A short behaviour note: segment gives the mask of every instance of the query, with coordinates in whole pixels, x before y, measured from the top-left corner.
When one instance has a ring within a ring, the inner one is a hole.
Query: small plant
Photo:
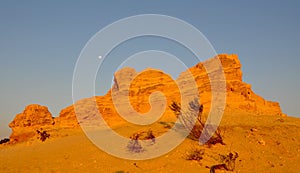
[[[139,153],[144,151],[144,150],[140,143],[138,139],[140,138],[141,134],[142,133],[135,133],[130,137],[130,141],[128,143],[127,148],[130,152]]]
[[[154,135],[152,130],[150,129],[146,132],[144,131],[135,133],[130,137],[130,141],[128,142],[127,149],[131,152],[140,153],[138,152],[143,152],[144,150],[139,140],[151,140],[151,144],[150,142],[149,144],[154,146],[156,137]]]
[[[224,145],[226,144],[223,141],[223,131],[221,131],[218,127],[216,128],[210,125],[206,125],[206,127],[204,131],[203,130],[204,135],[207,135],[207,137],[205,137],[210,139],[205,143],[210,147],[212,145],[219,144],[217,143]],[[213,131],[213,129],[216,129],[215,133],[214,134],[214,135],[209,138],[209,132]]]
[[[40,130],[38,130],[36,131],[39,136],[38,139],[39,139],[43,142],[48,138],[50,137],[50,134],[46,133],[48,132],[42,129]]]
[[[124,171],[120,170],[121,171],[117,171],[114,173],[126,173]]]
[[[147,133],[145,138],[146,140],[150,140],[151,138],[152,143],[155,143],[155,137],[151,129],[149,129]]]
[[[199,161],[203,159],[204,151],[203,149],[196,148],[194,149],[190,152],[188,152],[186,156],[186,160],[192,160]]]
[[[231,151],[229,154],[225,155],[220,155],[220,158],[221,162],[225,163],[225,169],[229,171],[233,171],[235,167],[235,162],[236,160],[239,156],[237,152],[232,153]]]
[[[218,169],[225,169],[227,171],[234,171],[235,167],[235,162],[236,160],[239,156],[237,152],[232,153],[231,151],[229,154],[225,155],[220,155],[220,161],[222,164],[213,165],[210,169],[210,173],[215,173],[215,170]]]
[[[172,127],[172,124],[167,122],[159,122],[160,124],[164,126],[164,128],[169,129],[173,128]]]
[[[198,140],[200,137],[202,133],[209,139],[206,143],[206,144],[210,145],[214,145],[218,143],[224,145],[222,132],[219,128],[209,124],[205,125],[205,121],[203,117],[203,106],[202,104],[200,105],[197,99],[192,100],[194,101],[189,102],[189,106],[187,111],[182,110],[181,106],[178,103],[174,102],[169,106],[170,108],[186,129],[190,131],[190,133],[189,137],[194,140]],[[211,137],[212,130],[213,132],[215,128],[216,130],[212,136]]]
[[[5,138],[1,140],[0,139],[0,144],[4,144],[10,141],[10,139],[9,138]]]
[[[171,104],[170,108],[176,116],[181,122],[186,129],[190,131],[190,138],[197,140],[200,136],[205,123],[203,122],[202,121],[202,117],[203,105],[199,105],[197,101],[196,100],[189,103],[189,107],[188,111],[183,111],[181,107],[178,103],[174,102]],[[196,118],[196,122],[194,121]]]

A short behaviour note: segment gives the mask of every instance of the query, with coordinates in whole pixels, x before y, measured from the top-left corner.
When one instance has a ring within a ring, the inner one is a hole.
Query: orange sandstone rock
[[[33,104],[26,106],[25,110],[21,113],[16,115],[16,116],[13,121],[9,124],[9,127],[12,128],[12,133],[10,137],[11,142],[12,141],[24,141],[32,137],[36,134],[36,130],[47,126],[53,126],[54,124],[54,119],[46,106],[42,106],[37,104]]]
[[[216,79],[216,75],[215,71],[221,69],[211,69],[208,73],[205,67],[210,66],[214,59],[212,59],[197,64],[186,71],[181,73],[178,79],[174,80],[168,75],[159,70],[151,69],[147,69],[138,73],[132,68],[126,67],[116,72],[114,76],[114,84],[111,90],[104,96],[97,96],[80,100],[75,103],[76,107],[76,114],[73,105],[61,110],[59,117],[55,118],[55,126],[65,128],[77,128],[81,124],[98,125],[96,119],[100,117],[97,111],[101,113],[102,117],[106,120],[108,124],[126,121],[119,116],[116,106],[122,109],[126,100],[129,101],[133,111],[141,113],[145,113],[150,110],[149,97],[153,92],[157,91],[161,92],[165,96],[167,103],[166,109],[163,116],[174,116],[168,107],[172,101],[180,102],[180,91],[177,83],[182,85],[181,92],[187,92],[194,87],[188,80],[195,80],[198,90],[200,101],[204,106],[204,114],[209,112],[212,98],[211,93],[211,83]],[[233,54],[232,55],[222,54],[213,58],[218,58],[222,64],[226,82],[226,104],[225,111],[230,112],[245,111],[251,113],[263,115],[274,115],[287,116],[281,112],[279,103],[266,100],[253,92],[250,84],[243,82],[242,75],[241,64],[237,55]],[[15,119],[9,125],[13,130],[11,137],[12,140],[20,141],[32,137],[33,129],[54,124],[54,120],[46,107],[38,105],[29,105],[22,113],[17,115]],[[153,103],[161,101],[161,100],[154,98]],[[192,78],[187,74],[192,74]]]
[[[112,118],[118,116],[116,106],[121,107],[124,102],[129,99],[131,105],[134,110],[140,113],[145,113],[150,110],[149,97],[153,92],[158,91],[164,94],[167,100],[167,104],[169,105],[171,101],[180,101],[179,89],[175,82],[183,84],[183,92],[188,91],[191,87],[187,81],[188,77],[188,73],[191,73],[196,81],[199,93],[200,101],[204,106],[204,111],[208,114],[211,102],[211,81],[208,77],[208,74],[203,63],[198,63],[198,64],[184,72],[182,72],[178,79],[174,80],[168,75],[161,71],[153,69],[146,69],[139,73],[132,68],[126,67],[116,72],[114,76],[114,84],[111,91],[110,91],[104,96],[98,96],[82,100],[77,102],[79,110],[79,114],[90,113],[91,117],[96,114],[92,112],[98,110],[88,110],[93,106],[95,99],[99,111],[104,118]],[[254,93],[251,88],[251,85],[243,82],[242,79],[242,66],[237,55],[232,55],[222,54],[218,56],[222,64],[226,81],[226,111],[245,111],[257,114],[266,115],[284,115],[281,111],[279,103],[266,100]],[[78,125],[73,107],[71,106],[62,110],[58,119],[60,120],[61,124],[68,126],[76,126]],[[112,94],[117,95],[114,103],[112,99]],[[167,106],[166,114],[171,113],[171,112]],[[212,59],[206,62],[208,65]]]

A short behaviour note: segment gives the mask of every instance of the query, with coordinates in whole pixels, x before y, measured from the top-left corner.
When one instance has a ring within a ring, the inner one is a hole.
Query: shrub
[[[155,142],[156,137],[154,135],[152,130],[150,129],[146,132],[144,131],[135,133],[130,137],[130,141],[128,142],[127,149],[131,152],[140,153],[138,152],[143,152],[144,150],[139,140],[151,140],[151,143],[148,144],[152,145],[156,143]]]
[[[232,153],[231,151],[229,154],[225,155],[220,155],[220,159],[222,163],[223,162],[225,165],[225,169],[228,171],[233,171],[235,167],[235,162],[236,160],[239,156],[237,152]]]
[[[39,135],[38,139],[39,139],[43,142],[48,138],[50,137],[50,134],[46,133],[48,132],[42,129],[41,130],[37,130],[37,134]]]
[[[155,137],[151,129],[150,128],[147,132],[145,139],[148,140],[150,140],[151,138],[152,143],[155,143]]]
[[[225,155],[220,155],[220,161],[222,164],[213,165],[210,169],[210,173],[215,173],[215,170],[218,169],[225,169],[227,171],[234,171],[235,167],[235,162],[236,160],[239,156],[237,152],[232,153],[231,151],[229,154]]]
[[[214,128],[215,129],[217,129],[214,133],[212,137],[208,140],[206,144],[210,145],[213,144],[213,145],[219,143],[224,145],[223,139],[223,135],[221,131],[218,127],[216,128],[212,125],[209,125],[209,124],[205,126],[205,121],[203,117],[203,106],[202,104],[200,105],[197,99],[192,100],[194,101],[189,102],[189,106],[187,111],[183,111],[181,107],[178,103],[174,102],[169,106],[170,108],[186,129],[190,131],[190,133],[189,137],[194,140],[198,140],[203,132],[203,135],[207,135],[207,139],[209,137]],[[194,121],[196,118],[196,122]]]
[[[144,150],[140,143],[138,139],[140,138],[141,134],[142,133],[135,133],[130,137],[130,141],[128,142],[127,149],[131,152],[139,153],[144,151]]]
[[[190,152],[188,152],[186,156],[186,160],[192,160],[199,161],[203,159],[204,151],[203,149],[195,148]]]
[[[117,171],[114,173],[126,173],[124,171],[120,170],[121,171]]]
[[[164,128],[169,129],[171,129],[173,124],[166,122],[159,122],[160,124],[164,126]]]
[[[3,144],[9,142],[11,140],[9,138],[5,138],[1,140],[0,139],[0,144]]]

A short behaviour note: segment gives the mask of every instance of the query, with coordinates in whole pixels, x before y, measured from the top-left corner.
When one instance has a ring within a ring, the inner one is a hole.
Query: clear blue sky
[[[48,106],[54,116],[58,115],[59,111],[72,103],[72,77],[75,64],[81,50],[88,40],[103,27],[119,19],[133,15],[151,13],[173,16],[186,21],[198,28],[208,39],[218,53],[237,53],[243,65],[244,80],[252,85],[254,91],[265,98],[280,102],[283,112],[291,115],[300,117],[299,91],[300,85],[299,77],[300,71],[298,66],[300,62],[299,54],[300,46],[300,5],[299,1],[215,1],[211,2],[191,1],[175,1],[171,0],[161,1],[123,1],[49,1],[43,3],[39,1],[0,1],[0,75],[1,85],[0,92],[1,96],[0,113],[0,138],[10,135],[10,131],[7,125],[14,117],[18,113],[22,111],[27,104],[37,103]]]

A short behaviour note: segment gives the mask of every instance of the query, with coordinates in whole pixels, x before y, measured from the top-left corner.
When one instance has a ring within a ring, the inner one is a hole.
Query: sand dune
[[[54,137],[44,142],[33,140],[13,145],[2,145],[0,148],[0,172],[119,172],[209,172],[208,167],[219,163],[219,154],[226,154],[231,151],[239,152],[239,157],[236,162],[236,168],[234,172],[297,172],[300,168],[300,122],[299,118],[287,117],[263,116],[236,113],[224,116],[220,127],[225,130],[224,139],[226,145],[222,145],[218,144],[209,148],[208,146],[199,146],[198,142],[187,138],[179,147],[167,154],[155,159],[140,161],[133,161],[116,158],[102,151],[90,142],[84,134],[79,130],[54,130],[49,132]],[[200,148],[205,150],[203,159],[198,162],[194,161],[189,161],[185,159],[187,152],[191,152],[196,147]],[[120,126],[113,129],[125,133],[131,134],[133,132],[127,127]],[[154,132],[160,129],[153,129]]]

